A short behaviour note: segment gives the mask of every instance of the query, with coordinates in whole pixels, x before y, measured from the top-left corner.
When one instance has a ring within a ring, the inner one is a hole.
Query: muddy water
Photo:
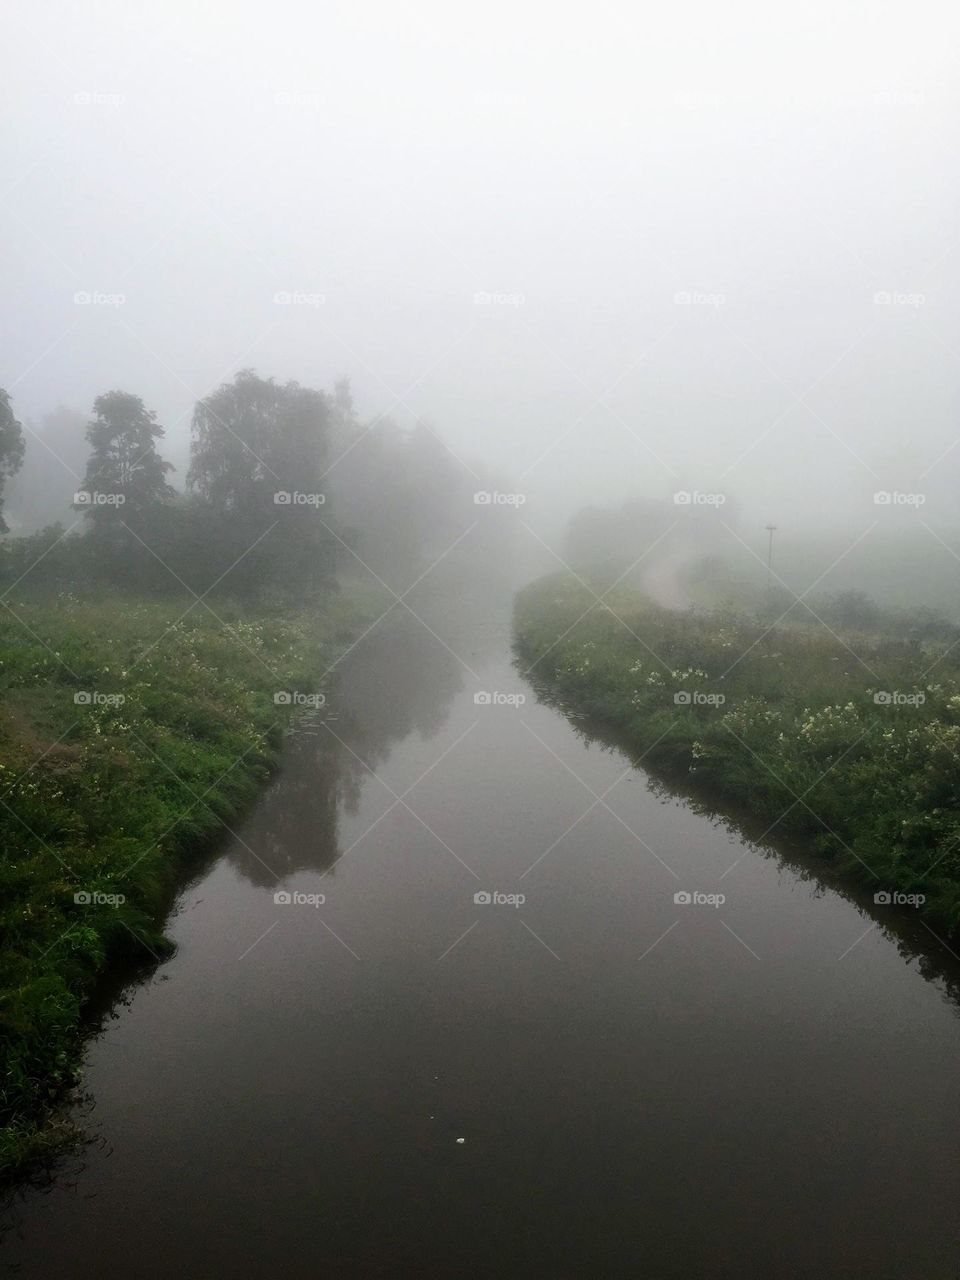
[[[684,1277],[855,1277],[944,1280],[957,1274],[960,1189],[960,1022],[950,988],[957,966],[932,938],[920,953],[892,918],[855,902],[651,781],[542,703],[513,667],[504,629],[437,630],[458,658],[411,618],[378,628],[346,660],[337,697],[291,736],[279,780],[182,899],[170,927],[179,951],[118,1005],[88,1052],[86,1125],[96,1140],[55,1172],[51,1187],[27,1192],[9,1209],[2,1261],[25,1277]],[[527,696],[524,705],[474,703],[476,691]],[[679,890],[726,897],[722,905],[674,903]],[[525,899],[477,903],[478,892]]]

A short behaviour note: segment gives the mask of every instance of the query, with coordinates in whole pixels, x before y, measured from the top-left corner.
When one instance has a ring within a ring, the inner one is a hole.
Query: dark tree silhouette
[[[22,424],[15,418],[8,393],[0,388],[0,532],[7,532],[8,527],[3,518],[3,492],[6,480],[18,471],[22,464],[24,455],[24,444]]]

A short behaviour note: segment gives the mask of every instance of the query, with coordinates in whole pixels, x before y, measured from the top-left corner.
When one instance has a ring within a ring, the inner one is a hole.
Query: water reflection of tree
[[[444,725],[452,699],[464,685],[464,669],[451,650],[455,645],[444,635],[445,645],[413,616],[405,613],[386,620],[359,643],[336,670],[324,709],[305,712],[291,729],[277,777],[231,845],[230,857],[241,872],[256,885],[273,886],[298,870],[327,870],[339,857],[339,813],[356,814],[365,782],[386,762],[394,745],[414,733],[426,740],[434,736]]]
[[[937,984],[960,1016],[960,965],[954,952],[924,925],[880,910],[873,904],[870,893],[861,886],[839,878],[801,839],[771,832],[769,820],[681,778],[641,762],[642,753],[622,735],[582,713],[565,701],[545,679],[530,676],[538,701],[559,711],[570,723],[577,737],[585,743],[628,758],[643,777],[650,792],[661,799],[677,799],[716,827],[744,842],[749,848],[812,885],[816,897],[833,891],[853,904],[864,919],[872,922],[896,947],[903,960],[916,962],[922,977]],[[516,664],[522,670],[522,661],[518,652]]]

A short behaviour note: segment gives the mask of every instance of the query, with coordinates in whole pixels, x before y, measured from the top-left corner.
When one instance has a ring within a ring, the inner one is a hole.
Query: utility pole
[[[765,527],[769,534],[768,547],[767,580],[767,590],[769,594],[771,585],[772,565],[773,536],[778,526],[769,524]]]

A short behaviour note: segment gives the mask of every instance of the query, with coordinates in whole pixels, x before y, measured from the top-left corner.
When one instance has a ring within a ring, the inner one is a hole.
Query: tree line
[[[349,383],[344,378],[329,393],[290,381],[282,383],[245,368],[196,403],[191,423],[190,465],[181,493],[168,480],[173,466],[160,453],[165,433],[155,414],[137,395],[118,389],[99,396],[85,425],[87,458],[73,497],[74,516],[69,528],[60,520],[0,542],[0,576],[7,584],[26,574],[31,585],[97,582],[134,590],[207,592],[270,599],[294,596],[298,601],[330,589],[339,574],[371,573],[401,591],[415,572],[441,554],[476,517],[471,497],[477,487],[477,472],[466,471],[432,431],[422,423],[407,431],[386,418],[364,425],[355,413]],[[3,514],[11,492],[7,482],[20,471],[26,453],[23,425],[16,420],[9,396],[0,390],[0,531],[9,532]],[[46,447],[52,461],[34,468],[55,479],[54,464],[77,475],[77,419],[66,409],[53,417],[58,448]],[[14,479],[11,519],[26,523],[31,503],[50,511],[44,488],[33,475],[19,492]],[[481,530],[480,547],[487,559],[505,530]]]

